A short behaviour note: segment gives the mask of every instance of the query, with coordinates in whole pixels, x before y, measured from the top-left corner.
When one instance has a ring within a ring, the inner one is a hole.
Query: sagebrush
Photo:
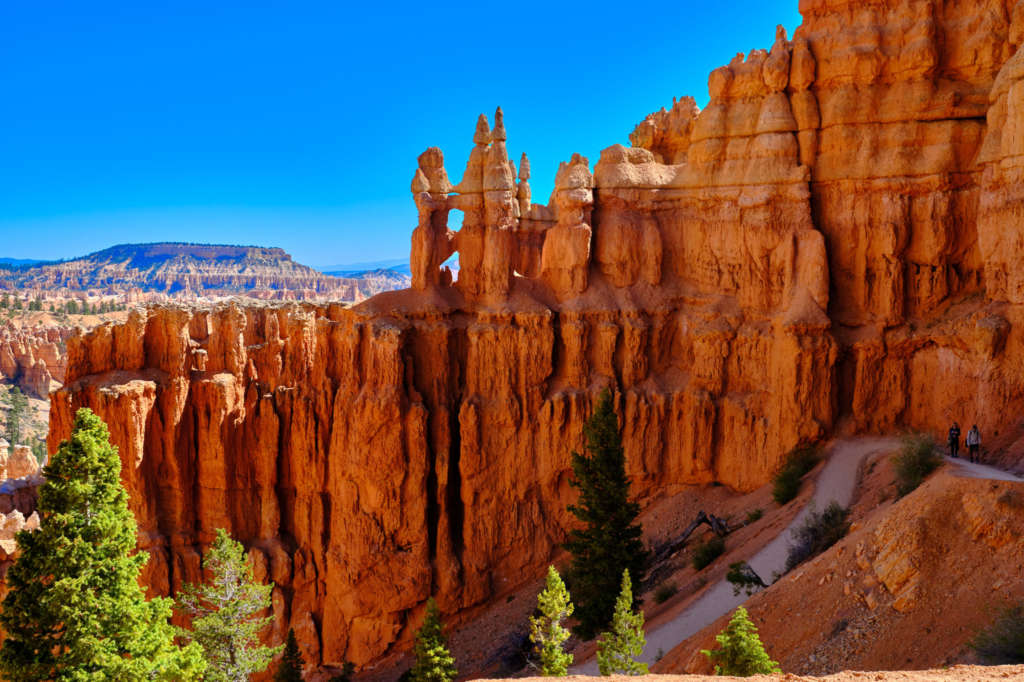
[[[941,465],[942,459],[936,450],[935,441],[929,434],[910,434],[902,437],[900,451],[891,458],[896,478],[898,496],[902,497],[916,489],[927,477]]]
[[[996,665],[1024,663],[1024,601],[1004,608],[996,619],[992,626],[976,635],[969,644],[983,663]]]
[[[821,457],[820,447],[816,445],[804,445],[796,448],[787,455],[782,465],[772,480],[773,487],[772,494],[774,501],[780,505],[786,504],[795,498],[799,492],[802,478],[820,461]]]
[[[725,543],[723,538],[716,535],[706,541],[698,544],[694,547],[692,555],[692,562],[695,569],[699,571],[712,563],[717,558],[723,554],[725,550]]]
[[[725,579],[732,584],[734,596],[738,596],[741,592],[745,592],[747,596],[751,595],[757,590],[768,586],[748,563],[744,561],[731,563]]]
[[[673,582],[668,582],[660,585],[656,590],[654,594],[654,600],[656,604],[661,604],[665,602],[678,592],[678,586]]]
[[[803,524],[792,532],[793,542],[790,546],[787,558],[785,571],[787,572],[824,551],[844,537],[849,530],[849,511],[833,500],[822,513],[811,510]]]

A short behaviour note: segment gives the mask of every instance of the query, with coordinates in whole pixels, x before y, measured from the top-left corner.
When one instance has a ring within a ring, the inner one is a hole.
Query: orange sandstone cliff
[[[977,421],[985,435],[1013,427],[1022,406],[1023,223],[1024,113],[1024,5],[991,0],[941,3],[935,0],[801,1],[804,20],[791,41],[780,28],[772,48],[741,55],[709,76],[710,103],[701,111],[689,97],[647,117],[630,136],[632,147],[609,146],[594,165],[577,154],[559,168],[549,205],[532,202],[528,159],[508,159],[504,119],[479,119],[467,168],[454,186],[436,147],[422,153],[411,185],[420,220],[412,235],[412,289],[378,295],[353,309],[330,305],[158,307],[69,340],[66,386],[52,395],[50,451],[68,434],[75,409],[88,405],[110,424],[150,562],[145,579],[160,594],[199,576],[200,552],[222,525],[247,544],[259,574],[274,581],[275,638],[294,626],[311,662],[369,664],[408,641],[427,597],[434,593],[446,614],[463,614],[535,576],[552,557],[567,528],[568,463],[598,388],[614,387],[634,491],[646,501],[688,484],[718,482],[746,491],[762,484],[793,445],[846,429],[943,428],[950,420]],[[441,265],[456,251],[461,265],[457,278]],[[451,210],[464,213],[458,233],[447,228]]]
[[[51,382],[63,382],[66,360],[62,347],[71,332],[71,328],[52,326],[19,326],[9,321],[0,325],[0,381],[9,381],[19,386],[21,390],[34,397],[46,399],[51,389]]]

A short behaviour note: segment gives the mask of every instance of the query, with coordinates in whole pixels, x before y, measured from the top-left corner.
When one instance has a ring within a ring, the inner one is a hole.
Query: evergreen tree
[[[563,646],[571,633],[562,625],[562,621],[572,615],[574,608],[571,602],[569,593],[557,571],[553,566],[549,566],[545,588],[538,596],[538,609],[540,616],[530,618],[530,638],[540,662],[543,676],[565,676],[569,665],[573,662],[573,655],[565,652]]]
[[[622,588],[616,601],[610,631],[602,634],[598,644],[597,660],[601,674],[606,676],[615,674],[634,675],[644,675],[648,673],[648,664],[636,661],[635,657],[642,655],[646,643],[643,629],[644,617],[642,612],[632,610],[633,597],[629,573],[626,569],[622,575]]]
[[[0,308],[4,309],[8,309],[10,305],[10,298],[9,294],[4,294],[2,298],[0,298]]]
[[[225,529],[217,529],[215,539],[202,563],[202,568],[212,576],[209,583],[185,585],[178,598],[178,608],[191,616],[192,630],[180,632],[184,637],[201,645],[207,665],[207,671],[204,680],[211,682],[240,682],[248,679],[249,674],[264,671],[283,647],[269,647],[259,644],[258,635],[270,621],[270,617],[256,617],[260,612],[270,608],[273,584],[264,585],[255,582],[242,545],[230,537]]]
[[[342,662],[342,673],[334,675],[328,679],[328,682],[351,682],[355,672],[355,666],[347,660]],[[411,675],[411,671],[406,671],[400,679],[407,678]]]
[[[77,411],[70,439],[62,443],[44,472],[46,479],[39,492],[40,527],[34,532],[20,531],[16,538],[21,553],[5,577],[8,590],[0,612],[0,624],[7,635],[0,649],[0,673],[10,680],[168,680],[197,679],[204,667],[198,646],[175,647],[170,599],[145,599],[137,577],[148,556],[143,552],[135,552],[137,527],[127,505],[127,495],[119,480],[121,463],[104,422],[87,408]]]
[[[31,447],[34,457],[40,465],[43,465],[46,459],[47,452],[46,451],[46,445],[45,440],[36,440]]]
[[[748,613],[744,607],[740,605],[735,612],[728,625],[716,638],[721,648],[713,650],[700,650],[714,662],[716,675],[722,675],[744,677],[782,672],[779,665],[769,657],[762,644],[758,635],[756,626],[750,621]]]
[[[585,526],[581,529],[572,530],[564,546],[573,556],[568,582],[576,601],[577,634],[584,639],[591,639],[610,622],[622,572],[627,569],[641,583],[645,571],[648,555],[641,542],[642,529],[634,522],[639,513],[639,505],[629,499],[630,482],[625,473],[625,459],[610,390],[605,389],[600,396],[594,413],[584,427],[587,455],[572,453],[573,476],[569,485],[579,490],[579,503],[568,508]]]
[[[305,663],[296,640],[294,630],[290,627],[286,640],[281,660],[278,665],[274,675],[274,682],[302,682],[302,670]]]
[[[16,385],[11,390],[10,394],[11,406],[7,415],[6,431],[7,437],[11,445],[21,444],[24,439],[24,435],[22,426],[28,410],[28,399],[20,390]]]
[[[454,658],[449,651],[440,619],[439,611],[435,601],[432,597],[427,602],[426,613],[423,624],[417,632],[414,647],[415,662],[410,672],[411,682],[453,682],[457,674]]]

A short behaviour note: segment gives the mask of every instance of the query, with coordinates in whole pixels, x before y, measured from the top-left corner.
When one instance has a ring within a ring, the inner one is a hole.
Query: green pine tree
[[[591,639],[610,622],[622,572],[627,569],[641,583],[649,556],[641,543],[642,529],[634,523],[639,513],[639,505],[629,499],[630,480],[625,473],[625,457],[610,391],[606,388],[600,396],[594,413],[584,427],[587,455],[572,453],[573,476],[569,485],[579,489],[579,503],[568,508],[585,526],[581,529],[572,530],[564,547],[574,556],[568,575],[568,582],[576,601],[577,633],[582,639]]]
[[[573,661],[573,655],[565,652],[563,646],[570,634],[561,622],[573,614],[574,608],[568,591],[554,566],[549,566],[545,588],[538,596],[538,609],[540,616],[530,618],[530,638],[540,662],[543,676],[561,677],[566,675],[568,667]]]
[[[205,668],[198,646],[177,647],[174,643],[175,629],[170,625],[171,599],[146,600],[137,580],[148,554],[135,551],[137,528],[120,481],[121,463],[105,423],[88,409],[78,410],[70,438],[62,443],[44,472],[46,479],[38,494],[39,529],[19,532],[16,539],[21,553],[6,575],[7,593],[0,612],[0,624],[7,635],[0,649],[0,672],[7,679],[23,681],[46,680],[167,680],[196,679]]]
[[[16,385],[11,389],[10,394],[11,406],[7,415],[6,431],[7,437],[11,445],[17,445],[22,443],[24,439],[23,423],[26,419],[28,411],[28,399],[20,390]]]
[[[758,635],[756,626],[750,621],[748,613],[744,607],[740,605],[735,612],[728,625],[716,638],[721,648],[713,650],[701,650],[715,665],[716,675],[722,675],[744,677],[782,672],[779,665],[769,657],[762,644]]]
[[[259,613],[270,607],[273,584],[264,585],[256,583],[242,544],[234,541],[225,529],[217,529],[216,537],[202,563],[203,570],[211,575],[209,583],[185,585],[178,597],[178,608],[190,616],[192,629],[180,632],[186,639],[197,642],[202,648],[208,668],[204,680],[211,682],[240,682],[248,679],[249,674],[264,671],[283,647],[268,647],[260,644],[258,636],[270,621],[270,617],[258,617]]]
[[[455,661],[448,648],[440,619],[439,611],[435,600],[431,597],[427,603],[426,612],[423,623],[416,635],[414,647],[415,662],[410,672],[411,682],[451,682],[456,679],[457,672]]]
[[[328,679],[328,682],[351,682],[355,672],[355,665],[346,660],[341,664],[342,672],[334,675]],[[404,677],[408,678],[412,671],[406,671]]]
[[[286,640],[281,660],[278,665],[274,675],[274,682],[302,682],[302,672],[305,662],[301,654],[295,635],[294,630],[290,627]]]
[[[622,575],[622,583],[621,590],[615,604],[611,630],[602,634],[598,642],[597,660],[601,674],[607,676],[615,674],[632,675],[644,675],[648,673],[648,664],[636,661],[635,657],[642,655],[646,643],[643,629],[644,617],[642,611],[632,611],[633,595],[629,573],[626,569]]]

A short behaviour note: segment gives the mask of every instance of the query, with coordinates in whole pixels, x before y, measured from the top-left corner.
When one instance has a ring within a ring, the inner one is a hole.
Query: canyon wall
[[[71,334],[71,328],[52,326],[20,326],[9,322],[0,325],[0,381],[8,381],[18,386],[23,392],[34,397],[46,399],[52,386],[51,382],[63,383],[66,365],[64,343]]]
[[[351,310],[334,305],[156,307],[69,340],[66,386],[52,395],[50,450],[67,436],[77,407],[89,406],[107,421],[120,452],[143,547],[151,552],[146,583],[161,594],[199,576],[200,553],[222,525],[247,544],[259,574],[274,580],[275,639],[293,626],[311,662],[368,665],[408,642],[429,594],[455,619],[539,574],[566,533],[569,452],[582,446],[582,426],[601,387],[614,389],[634,491],[644,502],[685,485],[717,482],[745,491],[764,484],[790,447],[843,430],[944,429],[952,419],[978,423],[985,435],[1015,427],[1021,408],[1023,279],[1020,172],[1024,155],[1024,57],[1016,51],[1024,30],[1024,8],[999,1],[803,0],[804,22],[791,39],[780,29],[770,50],[754,50],[709,75],[710,103],[701,111],[689,97],[647,117],[622,145],[606,148],[594,166],[577,154],[559,168],[549,205],[532,202],[529,161],[508,159],[503,112],[478,120],[467,168],[454,186],[436,147],[422,153],[411,186],[420,218],[412,236],[412,289],[379,294]],[[447,228],[451,210],[463,211],[461,230]],[[442,263],[459,254],[457,279]]]

